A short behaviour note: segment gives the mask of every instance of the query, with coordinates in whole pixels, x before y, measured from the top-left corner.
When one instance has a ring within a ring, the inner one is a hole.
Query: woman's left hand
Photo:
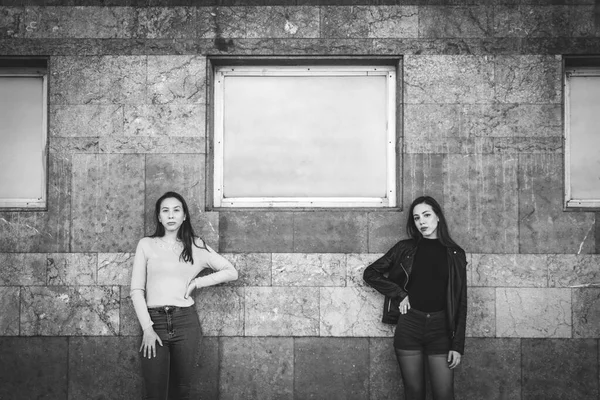
[[[453,369],[459,365],[461,361],[461,355],[459,352],[450,350],[448,354],[448,358],[447,360],[449,364],[449,369]]]
[[[183,297],[187,299],[196,288],[198,288],[196,283],[196,279],[192,279],[192,280],[188,285],[185,296]]]

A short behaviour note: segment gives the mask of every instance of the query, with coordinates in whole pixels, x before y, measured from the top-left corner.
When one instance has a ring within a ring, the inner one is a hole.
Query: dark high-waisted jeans
[[[169,394],[169,399],[186,400],[190,398],[190,391],[193,371],[197,358],[197,351],[202,334],[198,317],[194,306],[182,307],[167,306],[165,307],[149,308],[149,314],[154,324],[153,328],[160,338],[163,345],[156,344],[156,357],[148,358],[142,356],[142,370],[145,386],[145,399],[166,400]]]

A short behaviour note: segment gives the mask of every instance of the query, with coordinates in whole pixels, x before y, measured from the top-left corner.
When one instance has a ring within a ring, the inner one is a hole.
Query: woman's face
[[[413,209],[413,217],[416,227],[422,235],[424,237],[430,239],[438,239],[437,232],[439,218],[435,213],[430,205],[425,203],[417,204]]]
[[[161,203],[158,217],[159,221],[164,227],[166,231],[177,232],[186,217],[183,208],[182,203],[178,199],[174,198],[165,198]]]

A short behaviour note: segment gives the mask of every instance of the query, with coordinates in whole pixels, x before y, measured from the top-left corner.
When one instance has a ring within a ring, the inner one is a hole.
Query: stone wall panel
[[[20,328],[19,324],[20,314],[19,306],[20,292],[20,288],[13,286],[0,286],[0,336],[18,336]]]

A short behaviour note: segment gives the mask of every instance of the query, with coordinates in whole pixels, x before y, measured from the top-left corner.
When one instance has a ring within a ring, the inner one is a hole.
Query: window
[[[46,208],[46,181],[47,99],[47,83],[46,60],[38,59],[0,59],[0,199],[0,208]]]
[[[565,71],[565,203],[566,208],[600,208],[600,59],[575,59],[567,61]]]
[[[213,137],[213,207],[396,207],[397,183],[396,78],[397,60],[395,64],[364,63],[360,65],[345,63],[330,63],[290,65],[257,64],[249,65],[215,65],[213,79],[214,96]]]

